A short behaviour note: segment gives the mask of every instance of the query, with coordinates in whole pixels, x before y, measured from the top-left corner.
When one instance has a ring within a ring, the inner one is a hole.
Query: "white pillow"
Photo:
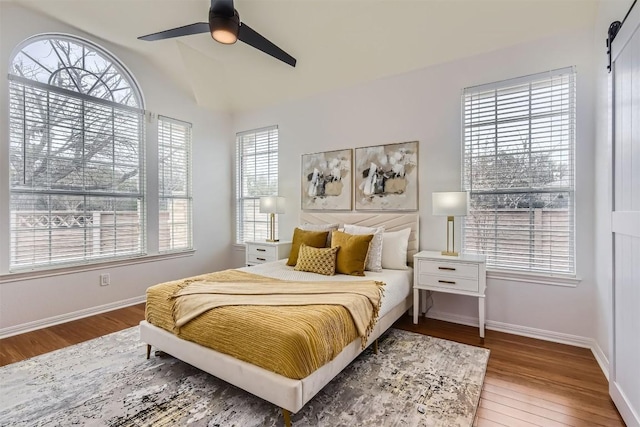
[[[345,223],[344,228],[345,233],[356,235],[367,235],[371,234],[374,236],[370,243],[365,268],[365,270],[377,272],[382,271],[382,255],[384,226],[378,227],[368,227],[346,224]]]
[[[331,247],[331,236],[333,231],[338,230],[340,224],[314,224],[306,223],[299,226],[300,230],[311,231],[328,231],[327,239],[325,247]]]
[[[407,264],[407,255],[408,241],[411,230],[409,227],[395,232],[383,232],[382,259],[382,268],[387,269],[396,269],[400,270],[404,269],[408,269]]]

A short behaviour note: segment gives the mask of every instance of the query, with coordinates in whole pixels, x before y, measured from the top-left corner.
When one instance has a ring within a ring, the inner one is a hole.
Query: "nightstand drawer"
[[[417,287],[435,287],[454,290],[474,292],[479,292],[479,283],[477,279],[454,277],[443,275],[438,275],[424,274],[420,273],[418,277],[418,282]]]
[[[269,246],[267,245],[251,244],[247,246],[248,256],[251,257],[253,256],[261,258],[265,258],[269,261],[273,261],[277,260],[277,247],[272,245]],[[261,262],[266,262],[265,260]]]
[[[278,259],[274,256],[269,257],[263,254],[248,254],[247,257],[247,264],[260,264],[262,263],[275,261]]]
[[[423,260],[418,260],[419,275],[427,274],[440,276],[444,278],[448,277],[457,278],[468,278],[477,281],[478,277],[478,264],[470,264],[455,262]]]

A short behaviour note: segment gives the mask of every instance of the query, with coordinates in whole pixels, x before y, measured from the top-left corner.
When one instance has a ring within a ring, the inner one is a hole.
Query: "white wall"
[[[35,34],[46,32],[61,32],[86,38],[105,48],[126,64],[139,83],[146,101],[146,110],[193,123],[193,151],[194,239],[195,255],[186,257],[36,279],[0,283],[0,332],[27,326],[37,326],[56,319],[63,320],[75,314],[86,314],[90,311],[114,306],[121,302],[141,301],[148,286],[164,281],[225,268],[230,263],[229,248],[231,241],[231,209],[221,209],[221,204],[232,206],[230,181],[232,176],[231,166],[232,154],[230,119],[229,115],[212,113],[197,106],[192,96],[181,91],[159,70],[139,55],[13,4],[1,2],[0,17],[0,86],[0,161],[3,169],[0,178],[0,201],[7,201],[8,177],[8,163],[6,159],[8,143],[7,109],[8,95],[6,72],[12,50],[18,43]],[[8,236],[7,206],[3,204],[1,217],[2,236]],[[111,286],[100,287],[98,277],[103,271],[111,274]]]
[[[435,191],[460,189],[461,132],[460,128],[461,92],[464,87],[506,79],[573,65],[577,66],[577,207],[577,268],[582,281],[577,287],[564,287],[489,279],[487,295],[487,312],[489,321],[549,332],[557,337],[591,337],[593,328],[594,291],[593,214],[594,158],[593,117],[594,89],[593,34],[590,28],[453,62],[379,80],[266,109],[234,115],[233,131],[241,131],[274,124],[279,125],[280,145],[280,194],[287,198],[287,213],[279,216],[281,240],[286,238],[297,223],[300,206],[300,156],[305,153],[406,141],[419,140],[420,220],[422,249],[440,249],[445,247],[445,219],[431,216],[430,193]],[[440,294],[436,296],[433,310],[446,317],[463,321],[478,319],[477,299]]]

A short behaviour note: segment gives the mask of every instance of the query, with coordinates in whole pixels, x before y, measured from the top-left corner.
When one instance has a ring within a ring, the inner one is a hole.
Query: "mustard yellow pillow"
[[[334,275],[335,271],[336,255],[340,249],[339,247],[329,248],[316,248],[308,246],[303,243],[300,245],[297,263],[294,269],[298,271],[303,271],[316,273],[326,275]]]
[[[353,235],[339,231],[332,232],[331,247],[341,247],[336,258],[336,273],[360,276],[365,276],[364,271],[370,242],[373,238],[373,235]]]
[[[287,263],[290,266],[295,266],[297,262],[300,245],[304,243],[305,245],[317,248],[321,248],[325,247],[328,234],[328,231],[305,231],[298,228],[295,228],[292,241],[292,244],[289,257]]]

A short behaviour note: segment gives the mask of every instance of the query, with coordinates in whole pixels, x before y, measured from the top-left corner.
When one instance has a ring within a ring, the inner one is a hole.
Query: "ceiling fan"
[[[296,59],[258,33],[240,20],[239,14],[234,8],[233,0],[211,0],[208,23],[204,22],[195,23],[139,37],[140,40],[151,41],[204,33],[210,33],[213,39],[223,44],[232,44],[239,40],[277,59],[295,67]]]

